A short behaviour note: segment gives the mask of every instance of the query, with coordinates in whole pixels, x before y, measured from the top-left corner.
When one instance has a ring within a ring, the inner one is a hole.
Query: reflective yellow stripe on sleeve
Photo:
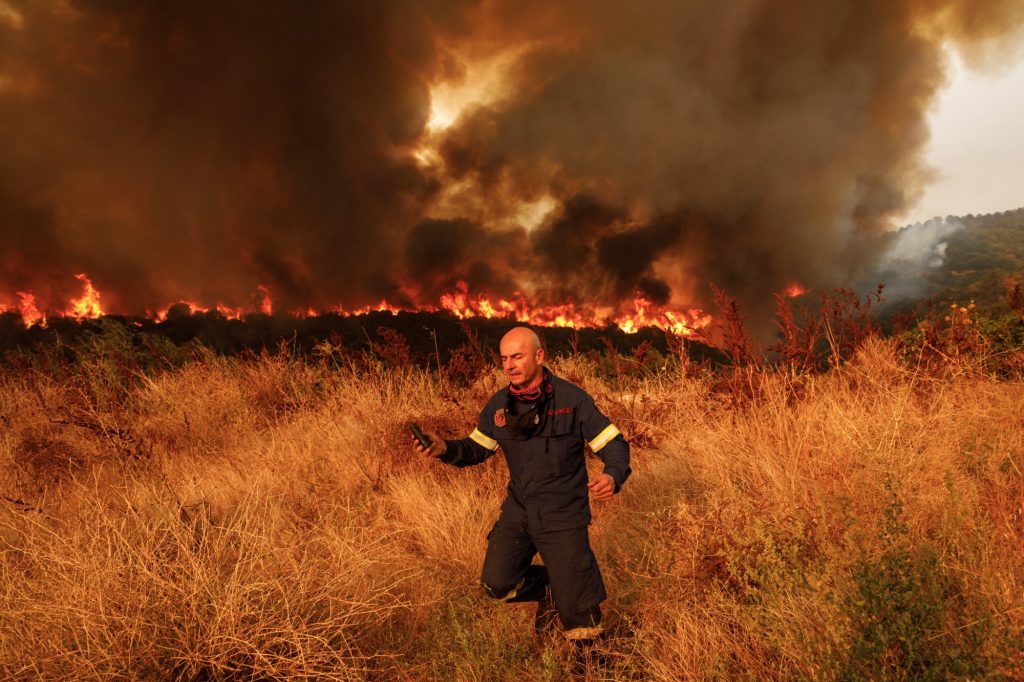
[[[589,442],[590,447],[595,453],[599,451],[620,433],[619,429],[613,424],[609,424],[606,428],[601,431],[596,437]]]
[[[498,446],[498,442],[482,433],[479,429],[475,429],[470,435],[470,438],[475,442],[485,448],[492,451],[496,450]]]

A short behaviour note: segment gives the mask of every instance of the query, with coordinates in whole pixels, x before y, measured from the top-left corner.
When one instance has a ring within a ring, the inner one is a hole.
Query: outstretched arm
[[[445,441],[446,451],[439,457],[442,461],[460,468],[481,463],[494,454],[498,447],[498,442],[477,428],[467,438]]]
[[[436,433],[430,432],[424,433],[431,442],[430,447],[426,448],[421,447],[413,436],[414,447],[419,454],[431,457],[460,468],[481,463],[494,454],[498,447],[498,443],[486,432],[489,428],[482,414],[477,428],[466,438],[455,440],[443,440]]]

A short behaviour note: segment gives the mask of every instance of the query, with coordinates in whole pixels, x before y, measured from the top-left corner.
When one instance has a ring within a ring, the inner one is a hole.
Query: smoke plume
[[[265,284],[280,307],[358,306],[384,297],[426,303],[459,280],[498,295],[520,290],[541,301],[616,306],[638,291],[655,301],[684,306],[704,305],[711,281],[754,307],[794,280],[811,287],[844,285],[878,260],[881,234],[914,202],[929,174],[920,157],[928,138],[926,115],[945,79],[945,44],[981,60],[1019,33],[1024,0],[743,0],[725,3],[667,0],[538,2],[501,0],[263,2],[0,1],[0,294],[32,289],[44,300],[77,291],[76,272],[88,272],[112,308],[138,312],[181,299],[244,304]],[[463,102],[442,121],[441,92],[463,92]]]

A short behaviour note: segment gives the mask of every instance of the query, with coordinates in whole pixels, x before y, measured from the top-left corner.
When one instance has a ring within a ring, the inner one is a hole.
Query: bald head
[[[516,327],[505,334],[500,343],[500,350],[502,367],[508,377],[511,384],[516,387],[531,386],[538,382],[541,378],[544,353],[539,337],[534,331],[526,327]]]
[[[520,347],[532,352],[541,348],[541,342],[538,335],[531,329],[527,327],[515,327],[504,335],[500,343],[500,347],[504,349],[506,345]]]

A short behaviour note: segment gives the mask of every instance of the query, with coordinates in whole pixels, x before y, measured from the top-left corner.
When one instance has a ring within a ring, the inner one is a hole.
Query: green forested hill
[[[975,299],[980,304],[992,304],[1005,293],[1005,281],[1012,277],[1019,281],[1024,274],[1024,208],[1018,210],[980,216],[967,216],[961,219],[965,227],[948,236],[945,259],[937,274],[938,295]]]
[[[1024,281],[1024,208],[1014,210],[984,215],[950,216],[908,226],[888,236],[887,251],[877,276],[889,286],[889,301],[894,303],[928,299],[938,301],[974,301],[982,308],[1002,307],[1008,280]]]

